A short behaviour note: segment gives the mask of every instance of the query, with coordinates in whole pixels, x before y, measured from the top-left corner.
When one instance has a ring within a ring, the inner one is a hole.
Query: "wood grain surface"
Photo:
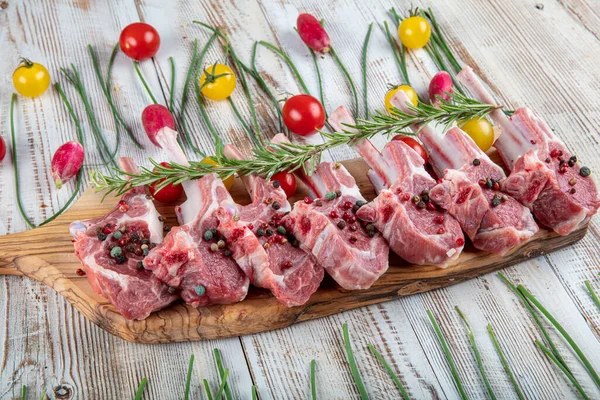
[[[37,280],[0,276],[0,399],[19,398],[22,383],[28,385],[31,397],[47,388],[50,398],[104,399],[131,398],[142,376],[150,378],[146,398],[182,399],[189,354],[196,354],[191,397],[202,398],[201,377],[218,382],[211,354],[213,347],[221,348],[225,364],[231,368],[230,381],[234,398],[250,398],[250,386],[256,383],[261,399],[293,399],[309,397],[309,361],[316,359],[318,398],[337,399],[360,398],[347,367],[341,340],[341,323],[348,322],[360,370],[371,398],[398,398],[398,391],[365,346],[371,342],[393,366],[412,398],[454,399],[460,397],[424,310],[430,309],[438,316],[469,398],[487,397],[464,328],[453,307],[458,304],[470,320],[492,388],[499,398],[516,398],[484,328],[491,322],[527,399],[573,399],[577,393],[531,341],[540,337],[534,323],[511,292],[494,275],[487,275],[446,288],[366,307],[274,331],[227,339],[151,346],[126,342],[98,328],[53,290]],[[542,115],[575,154],[594,171],[599,171],[600,83],[600,11],[596,0],[512,0],[378,1],[253,0],[165,2],[158,0],[120,0],[109,2],[89,0],[6,0],[7,8],[0,8],[0,135],[9,143],[8,105],[13,88],[10,77],[20,55],[46,64],[54,80],[60,80],[73,102],[76,94],[60,75],[59,68],[73,62],[79,67],[101,125],[113,145],[115,136],[112,116],[95,79],[85,45],[93,44],[104,68],[121,29],[130,22],[144,20],[158,28],[164,43],[154,62],[142,62],[142,69],[153,90],[164,102],[170,80],[168,57],[173,56],[177,64],[176,91],[180,94],[195,37],[203,44],[210,35],[190,22],[195,19],[223,25],[242,59],[247,63],[254,40],[264,40],[283,46],[299,68],[313,95],[318,90],[310,54],[292,29],[298,12],[310,12],[325,19],[329,35],[360,89],[360,50],[369,22],[375,22],[369,53],[369,109],[379,109],[388,84],[401,79],[381,28],[384,20],[391,22],[387,10],[394,5],[404,15],[411,6],[432,6],[459,59],[477,69],[504,104],[512,107],[526,104]],[[589,280],[599,289],[600,222],[593,218],[587,235],[574,245],[504,270],[511,280],[525,284],[563,324],[600,370],[600,312],[591,300],[582,282]],[[19,99],[16,111],[17,145],[25,210],[36,225],[63,206],[74,188],[71,183],[59,192],[52,187],[49,171],[50,157],[60,144],[75,137],[75,130],[55,91],[50,91],[36,100]],[[135,76],[130,61],[119,54],[113,75],[114,97],[125,118],[147,149],[142,152],[123,139],[120,154],[134,157],[137,162],[161,156],[144,137],[138,117],[149,100]],[[27,228],[17,211],[12,163],[9,155],[0,166],[0,234],[22,232]],[[299,87],[282,61],[262,48],[257,66],[277,96],[299,92]],[[351,93],[339,69],[328,56],[319,60],[324,78],[326,108],[330,110],[341,104],[351,105]],[[247,137],[226,103],[212,104],[207,110],[224,140],[249,149]],[[409,52],[408,66],[411,83],[419,93],[425,93],[425,83],[435,70],[425,51]],[[187,113],[197,144],[209,153],[213,143],[192,101]],[[87,142],[86,168],[102,168],[81,103],[76,101],[76,111],[84,123]],[[562,353],[589,395],[597,399],[600,394],[559,339]],[[327,154],[325,159],[342,160],[357,157],[350,148],[338,148]],[[260,126],[268,136],[275,133],[276,125],[260,107]],[[241,91],[237,90],[234,98],[249,122],[248,108]],[[217,45],[207,55],[207,63],[221,58]],[[259,104],[269,104],[255,86],[251,89]]]

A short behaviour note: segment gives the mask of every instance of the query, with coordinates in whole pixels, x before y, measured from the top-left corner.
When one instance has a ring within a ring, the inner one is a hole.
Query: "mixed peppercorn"
[[[96,229],[96,236],[100,241],[104,242],[110,237],[108,247],[110,257],[114,259],[117,264],[122,264],[128,261],[127,253],[140,257],[144,257],[148,255],[149,251],[157,245],[155,243],[151,243],[149,239],[144,237],[144,235],[141,231],[131,229],[125,225],[119,228],[114,224],[108,223],[103,226]],[[137,269],[143,269],[143,262],[138,260]],[[118,207],[128,207],[125,203],[120,202]]]

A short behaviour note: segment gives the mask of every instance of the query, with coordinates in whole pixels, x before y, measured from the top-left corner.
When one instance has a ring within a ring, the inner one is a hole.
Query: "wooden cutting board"
[[[580,240],[587,232],[586,226],[563,238],[543,228],[529,241],[505,256],[499,256],[475,250],[467,245],[459,259],[446,269],[426,266],[410,266],[390,251],[390,268],[369,290],[351,291],[342,289],[327,276],[318,290],[304,306],[287,308],[279,303],[264,289],[251,288],[246,299],[240,303],[195,309],[180,302],[151,315],[144,321],[130,321],[121,316],[107,300],[93,292],[85,276],[78,276],[76,272],[82,266],[75,255],[68,226],[72,221],[102,216],[112,209],[119,199],[109,196],[101,203],[102,195],[89,188],[67,212],[49,224],[23,233],[0,236],[0,275],[24,275],[44,283],[58,292],[70,302],[87,318],[103,329],[126,340],[141,343],[160,343],[212,339],[256,333],[281,328],[299,322],[322,317],[347,310],[452,285],[497,270],[560,248]],[[370,200],[375,197],[374,190],[366,175],[368,167],[362,159],[342,162],[356,180],[364,196]],[[236,179],[232,192],[233,198],[241,204],[247,204],[249,199],[240,180]],[[175,224],[174,206],[158,205],[159,211],[171,226]],[[301,186],[294,200],[303,198],[307,190]]]

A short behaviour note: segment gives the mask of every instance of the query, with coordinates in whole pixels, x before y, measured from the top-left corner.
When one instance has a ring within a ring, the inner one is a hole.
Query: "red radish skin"
[[[440,105],[440,98],[446,100],[450,100],[450,94],[453,93],[454,87],[452,79],[449,73],[445,71],[440,71],[431,79],[428,90],[431,103],[435,106]]]
[[[159,130],[165,127],[169,127],[170,129],[175,130],[175,121],[168,108],[159,104],[152,104],[145,108],[142,113],[142,124],[151,142],[157,147],[161,147],[156,140],[156,135]]]
[[[327,33],[318,20],[313,15],[306,13],[298,15],[297,24],[297,29],[300,36],[304,43],[316,52],[322,53],[326,53],[330,51],[330,39]]]
[[[56,185],[57,189],[61,189],[62,185],[65,183],[78,173],[84,161],[84,150],[81,144],[76,141],[70,141],[60,146],[54,154],[51,164],[51,173]]]
[[[0,135],[0,162],[3,160],[6,154],[6,146],[4,141]]]

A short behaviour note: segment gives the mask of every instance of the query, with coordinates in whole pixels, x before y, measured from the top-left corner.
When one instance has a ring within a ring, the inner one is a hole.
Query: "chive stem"
[[[350,340],[348,331],[348,327],[345,322],[342,327],[343,327],[343,338],[345,346],[348,361],[352,375],[362,400],[368,400],[369,398],[365,386],[363,382],[355,359]]]
[[[42,392],[40,399],[41,400],[45,400],[46,398],[46,390],[45,388]]]
[[[26,385],[22,385],[21,398],[23,400],[27,399],[26,398],[27,392],[27,387]]]
[[[143,394],[146,386],[147,384],[147,378],[143,378],[140,382],[138,387],[135,393],[134,400],[140,400],[143,398]]]
[[[169,56],[169,60],[171,72],[170,90],[169,97],[169,109],[173,114],[174,110],[174,93],[175,91],[176,73],[174,58]]]
[[[115,59],[120,47],[118,42],[114,47],[109,60],[105,82],[107,90],[106,94],[109,101],[114,103],[111,87],[112,87],[112,71],[114,64]],[[118,152],[121,140],[120,130],[119,127],[121,122],[119,120],[120,115],[113,113],[113,118],[116,130],[116,142],[115,149],[113,153],[111,153],[111,158],[114,158]]]
[[[215,400],[219,400],[222,398],[223,392],[225,388],[227,385],[227,379],[229,374],[229,370],[230,369],[226,368],[223,375],[221,377],[222,381],[216,396],[215,395]]]
[[[316,376],[316,362],[313,358],[310,363],[310,373],[311,393],[311,399],[313,400],[317,400]]]
[[[203,379],[203,382],[205,390],[208,400],[213,400],[213,398],[208,381],[205,379]]]
[[[229,400],[233,399],[232,398],[231,392],[229,386],[226,382],[227,375],[228,373],[228,369],[224,369],[221,357],[220,352],[217,348],[214,348],[213,352],[216,365],[220,376],[223,383],[226,397]],[[218,397],[217,396],[217,400],[220,398]]]
[[[409,400],[410,398],[404,387],[402,383],[394,371],[381,354],[377,351],[373,345],[369,344],[367,346],[376,358],[383,366],[388,373],[390,377],[393,381],[400,392],[404,400]]]
[[[553,363],[558,367],[575,387],[578,392],[580,393],[583,398],[587,400],[589,398],[579,383],[575,378],[573,374],[567,369],[565,367],[545,345],[538,340],[533,341]]]
[[[462,399],[466,400],[467,398],[466,394],[460,380],[457,369],[451,354],[447,343],[435,318],[431,311],[427,310],[428,316],[433,326],[435,332],[441,345],[446,359],[448,363],[454,380],[457,388]]]
[[[252,400],[258,400],[258,398],[256,386],[253,385],[251,388],[252,398]]]
[[[188,94],[190,82],[193,77],[195,78],[195,74],[198,60],[198,41],[196,38],[194,41],[192,58],[187,73],[183,89],[180,113],[181,129],[185,137],[186,141],[193,151],[203,157],[206,156],[193,142],[186,123],[185,110],[188,99]],[[213,34],[206,44],[203,50],[203,55],[216,38],[216,34]]]
[[[456,73],[460,72],[462,68],[452,53],[449,48],[441,30],[438,25],[434,14],[431,8],[428,8],[426,15],[431,22],[433,29],[434,33],[438,38],[443,51],[448,59],[450,63],[453,67]]]
[[[307,46],[311,54],[315,68],[319,90],[319,95],[321,103],[325,109],[324,95],[322,77],[316,54],[314,50]]]
[[[283,132],[286,128],[282,120],[282,112],[279,103],[271,91],[262,77],[259,73],[256,66],[256,62],[257,50],[259,42],[258,41],[253,44],[251,59],[251,69],[247,66],[240,62],[241,67],[254,78],[258,84],[267,95],[273,104],[274,107],[277,114],[279,126],[279,130]]]
[[[359,109],[358,101],[358,97],[355,85],[348,71],[339,57],[336,51],[331,46],[330,52],[335,61],[345,76],[351,88],[353,94],[355,115],[358,115]]]
[[[193,370],[194,358],[195,358],[193,354],[190,357],[187,374],[185,387],[184,400],[189,400],[189,396],[191,383],[191,378]]]
[[[235,103],[231,97],[227,97],[229,98],[227,99],[231,106],[237,118],[242,125],[244,129],[253,139],[255,142],[254,134],[250,127],[247,123],[243,118],[239,110],[235,104]]]
[[[139,68],[139,62],[135,61],[133,62],[135,71],[141,82],[147,93],[151,99],[154,104],[158,104],[158,103],[151,90],[147,82],[143,76]]]
[[[405,63],[400,57],[398,53],[404,53],[399,48],[397,44],[391,34],[389,28],[387,21],[384,21],[384,26],[386,34],[387,39],[393,54],[400,73],[406,84],[410,84],[406,68]],[[403,46],[400,44],[400,48]]]
[[[487,328],[491,339],[498,355],[505,370],[519,399],[523,400],[524,398],[523,394],[513,373],[506,359],[498,341],[495,335],[491,324],[488,324]]]
[[[589,292],[591,297],[594,302],[598,307],[600,310],[600,300],[598,296],[594,290],[589,280],[587,280],[586,279],[585,284]]]
[[[578,357],[596,384],[600,389],[600,378],[588,360],[579,347],[562,326],[547,310],[523,285],[518,285],[517,289],[544,315],[561,334],[571,347]]]
[[[477,363],[479,369],[489,396],[492,400],[496,400],[496,397],[493,391],[484,368],[482,359],[477,346],[475,339],[474,334],[466,317],[459,308],[457,305],[455,309],[464,323],[467,330],[468,335],[471,346],[476,359]]]
[[[284,51],[277,47],[265,41],[259,41],[258,43],[274,52],[282,58],[286,63],[289,67],[296,78],[302,89],[305,94],[311,94],[307,87],[298,70],[295,65],[289,57]]]
[[[365,119],[369,117],[368,98],[367,70],[368,56],[368,46],[373,26],[372,22],[369,26],[364,42],[362,52],[362,68],[363,88],[364,108],[365,106],[364,117]]]

